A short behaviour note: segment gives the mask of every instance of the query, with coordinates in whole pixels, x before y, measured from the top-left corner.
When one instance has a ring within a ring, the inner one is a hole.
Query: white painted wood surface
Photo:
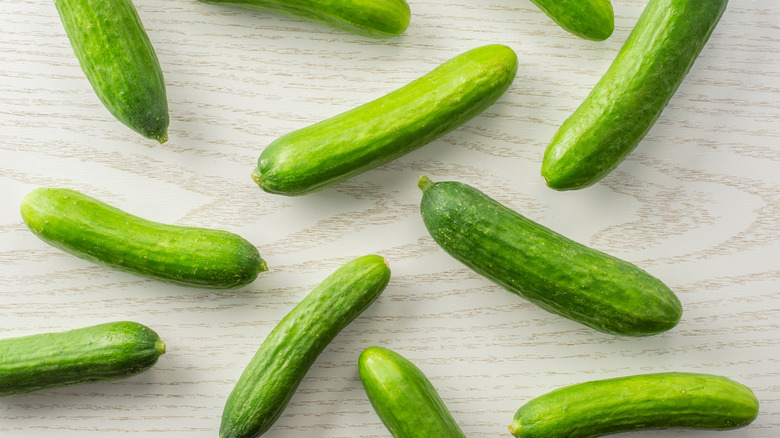
[[[725,432],[658,431],[631,434],[638,437],[684,436],[773,437],[780,433],[780,7],[776,0],[734,0],[687,79],[646,139],[615,172],[593,188],[561,194],[546,187],[538,174],[543,150],[557,127],[574,110],[613,59],[647,1],[615,0],[616,30],[606,43],[589,42],[564,33],[528,0],[414,0],[412,24],[405,35],[389,41],[370,40],[294,19],[183,0],[136,0],[136,4],[165,72],[171,116],[170,141],[162,146],[142,138],[112,118],[96,98],[77,64],[51,1],[3,0],[0,4],[0,182],[0,329],[4,337],[70,329],[113,320],[132,319],[156,329],[169,350],[149,372],[124,381],[78,386],[0,399],[0,437],[216,436],[224,400],[249,359],[276,322],[321,280],[346,260],[372,252],[387,257],[395,276],[381,298],[337,337],[311,369],[285,412],[266,437],[389,437],[367,400],[357,376],[357,355],[370,344],[392,348],[412,360],[429,376],[468,437],[505,436],[515,410],[531,398],[566,384],[638,373],[677,370],[722,374],[751,386],[761,402],[759,418],[749,428]],[[627,339],[599,333],[543,311],[483,279],[446,255],[429,237],[419,216],[416,179],[423,172],[435,180],[455,179],[472,184],[529,217],[572,238],[638,264],[676,290],[686,312],[674,330],[651,338]],[[262,147],[279,136],[390,92],[460,52],[487,43],[505,43],[517,52],[521,63],[515,83],[500,101],[461,128],[399,160],[328,190],[297,198],[273,196],[258,189],[248,176]],[[96,266],[50,247],[28,232],[19,215],[19,204],[24,195],[37,186],[61,186],[79,190],[145,218],[178,224],[233,230],[257,245],[271,269],[250,286],[235,291],[210,291],[166,285]]]

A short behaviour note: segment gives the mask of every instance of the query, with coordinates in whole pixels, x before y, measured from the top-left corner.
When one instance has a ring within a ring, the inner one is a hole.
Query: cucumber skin
[[[252,244],[239,236],[225,231],[169,225],[150,221],[132,215],[74,190],[58,188],[38,188],[29,193],[23,200],[21,206],[22,218],[33,233],[48,244],[88,261],[149,278],[180,285],[220,289],[237,288],[251,283],[259,273],[267,269],[266,264]]]
[[[541,396],[530,401],[518,410],[509,429],[516,438],[587,438],[634,430],[673,428],[732,429],[746,426],[754,420],[758,413],[758,401],[750,389],[739,383],[721,376],[692,373],[656,373],[631,376],[583,383],[564,387]]]
[[[91,382],[117,380],[138,374],[150,368],[165,351],[165,345],[156,333],[148,327],[134,322],[122,321],[92,326],[58,333],[47,333],[0,340],[0,396],[18,395],[53,388]]]
[[[614,13],[610,0],[570,0],[566,1],[554,0],[532,0],[532,2],[561,27],[565,30],[579,37],[596,41],[606,40],[614,32]]]
[[[252,176],[256,183],[267,192],[285,195],[302,195],[324,188],[381,165],[419,148],[459,126],[480,113],[499,98],[511,84],[517,71],[517,57],[510,48],[502,45],[489,45],[476,48],[452,58],[426,75],[385,96],[339,115],[285,135],[271,143],[261,154]]]
[[[394,438],[466,438],[431,383],[419,368],[398,353],[381,347],[369,347],[362,352],[359,359],[359,374],[370,402],[380,418]]]
[[[162,143],[166,141],[169,122],[167,99],[163,75],[156,55],[131,0],[54,0],[55,4],[72,47],[83,71],[99,99],[114,117],[124,124],[145,137],[156,140]]]
[[[400,35],[407,29],[411,18],[411,13],[408,3],[404,0],[242,0],[199,0],[206,3],[248,8],[306,20],[362,36],[378,39],[385,39]]]
[[[727,0],[650,0],[624,45],[607,71],[580,106],[562,125],[553,137],[544,154],[541,173],[547,185],[556,190],[578,189],[590,186],[611,172],[638,144],[651,128],[682,82],[716,26],[727,6]]]
[[[421,207],[422,218],[431,236],[446,252],[478,273],[546,310],[606,333],[625,336],[648,336],[672,329],[682,317],[682,307],[675,294],[659,280],[634,265],[573,241],[528,219],[487,196],[473,187],[457,182],[433,182],[423,175],[418,183],[423,192]]]
[[[234,438],[257,437],[266,432],[280,416],[306,373],[320,354],[340,331],[372,304],[385,288],[390,278],[390,271],[385,260],[378,255],[369,255],[352,260],[338,269],[321,283],[290,312],[280,322],[269,334],[240,377],[225,404],[220,431],[220,438]]]

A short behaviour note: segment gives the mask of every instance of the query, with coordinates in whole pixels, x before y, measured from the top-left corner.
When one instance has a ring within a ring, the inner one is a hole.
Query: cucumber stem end
[[[509,432],[514,436],[518,436],[517,434],[521,428],[522,427],[515,422],[512,422],[508,427]]]
[[[418,180],[417,186],[424,192],[434,185],[435,183],[426,176],[425,175],[421,175]]]
[[[166,353],[166,346],[164,342],[162,340],[158,339],[155,343],[155,349],[158,353],[158,355],[162,355]]]
[[[168,141],[168,134],[167,130],[155,137],[153,138],[156,140],[161,144],[162,144]]]
[[[258,186],[262,187],[263,183],[262,176],[257,168],[252,171],[251,175],[252,179]]]

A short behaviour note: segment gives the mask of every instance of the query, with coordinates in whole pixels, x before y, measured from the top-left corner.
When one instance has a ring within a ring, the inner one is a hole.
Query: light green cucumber
[[[114,117],[124,124],[145,137],[157,140],[161,143],[166,142],[169,122],[167,99],[163,75],[155,52],[131,0],[53,0],[57,9],[70,43],[83,71],[99,99]]]
[[[666,373],[646,374],[588,382],[564,387],[531,400],[517,411],[509,430],[516,438],[587,438],[643,429],[689,428],[724,430],[746,426],[756,418],[758,413],[758,401],[750,389],[739,383],[721,376],[705,374],[672,372]]]
[[[537,6],[563,29],[573,34],[586,39],[600,41],[607,39],[614,32],[614,13],[610,0],[531,0]]]
[[[517,57],[510,48],[502,45],[487,45],[465,52],[446,62],[426,75],[383,97],[334,117],[282,136],[263,150],[252,176],[256,183],[267,192],[286,195],[303,195],[329,186],[381,165],[419,148],[459,126],[480,113],[499,98],[513,81],[517,68]]]
[[[102,324],[63,332],[38,334],[0,340],[0,396],[10,396],[59,387],[91,382],[116,380],[136,375],[152,367],[165,351],[165,344],[153,330],[139,323],[122,321]]]
[[[607,71],[580,106],[562,125],[553,137],[544,154],[541,173],[545,181],[551,188],[559,190],[580,189],[594,184],[612,171],[640,142],[656,121],[686,76],[720,19],[727,5],[727,0],[650,0],[624,45]]]
[[[369,255],[355,259],[340,267],[320,284],[280,321],[267,337],[245,369],[228,398],[224,408],[220,430],[220,438],[247,438],[260,436],[267,431],[280,416],[305,375],[322,351],[327,347],[337,334],[376,300],[390,280],[390,272],[385,259],[376,255]]]
[[[163,224],[137,217],[76,191],[62,188],[38,188],[29,193],[22,201],[21,214],[29,229],[39,238],[53,246],[86,260],[145,277],[181,285],[220,289],[240,287],[251,283],[259,273],[268,269],[254,246],[240,236],[225,231]]]
[[[394,438],[466,438],[431,383],[419,368],[398,353],[381,347],[369,347],[362,352],[359,358],[359,375],[369,400],[380,418]]]
[[[668,330],[677,324],[682,314],[682,307],[675,294],[660,280],[632,264],[573,241],[519,214],[471,186],[457,182],[433,182],[423,175],[418,184],[423,193],[420,209],[424,223],[432,237],[446,252],[478,273],[546,310],[606,333],[628,336],[648,336]]]
[[[404,0],[200,0],[206,3],[243,7],[306,20],[362,36],[379,39],[391,38],[402,34],[407,28],[410,22],[411,14],[408,3]]]

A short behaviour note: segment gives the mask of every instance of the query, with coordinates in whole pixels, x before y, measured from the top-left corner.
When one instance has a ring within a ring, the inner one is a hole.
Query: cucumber
[[[446,62],[426,75],[383,97],[334,117],[285,135],[271,143],[261,154],[252,176],[256,183],[267,192],[285,195],[303,195],[332,185],[397,158],[426,144],[454,129],[481,112],[499,98],[513,81],[517,68],[517,57],[510,48],[502,45],[487,45],[470,50]]]
[[[150,368],[165,351],[165,344],[153,330],[136,322],[121,321],[108,323],[57,333],[47,333],[0,340],[0,396],[18,395],[46,389],[91,382],[117,380],[138,374]]]
[[[573,241],[532,221],[503,205],[471,186],[457,182],[433,182],[423,175],[417,183],[422,191],[421,214],[426,227],[433,238],[446,252],[478,273],[550,312],[563,316],[605,333],[627,336],[648,336],[668,330],[677,325],[682,313],[681,304],[674,293],[658,279],[634,265]]]
[[[537,6],[563,29],[575,35],[589,40],[602,41],[607,39],[614,31],[614,13],[610,0],[531,0]]]
[[[433,386],[422,371],[404,357],[393,351],[379,347],[369,347],[362,352],[359,358],[359,375],[371,404],[394,438],[432,437],[443,438],[466,438]]]
[[[758,402],[752,391],[743,385],[724,377],[705,374],[672,372],[639,375],[581,383],[556,390],[529,401],[517,411],[509,429],[516,438],[585,438],[643,429],[684,428],[717,429],[733,429],[749,425],[758,415]]]
[[[99,99],[114,117],[133,130],[146,137],[163,143],[167,140],[169,120],[166,92],[163,75],[156,55],[135,8],[130,0],[53,0],[57,9],[70,43],[83,71]]]
[[[240,377],[225,404],[220,431],[220,438],[257,437],[266,432],[280,416],[305,375],[318,356],[340,331],[368,307],[382,293],[390,278],[390,271],[385,260],[378,255],[368,255],[353,260],[342,266],[323,281],[291,311],[282,320],[269,334]]]
[[[205,3],[233,6],[248,8],[306,20],[362,36],[379,39],[391,38],[402,34],[407,28],[410,22],[411,14],[408,3],[404,0],[199,0]]]
[[[607,71],[580,106],[562,125],[553,137],[544,154],[541,173],[548,186],[557,190],[579,189],[590,186],[611,172],[639,143],[653,125],[687,74],[715,27],[727,6],[727,0],[650,0],[630,35]]]
[[[62,188],[38,188],[29,193],[23,200],[21,206],[22,218],[30,230],[46,243],[86,260],[145,277],[181,285],[220,289],[240,287],[251,283],[259,273],[268,269],[254,246],[240,236],[224,231],[162,224],[137,217],[76,191]]]

